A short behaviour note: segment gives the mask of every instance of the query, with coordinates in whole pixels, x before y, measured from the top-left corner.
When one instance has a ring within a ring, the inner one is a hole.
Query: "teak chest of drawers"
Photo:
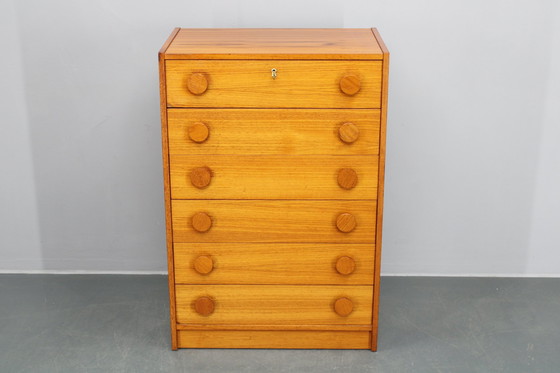
[[[389,54],[376,29],[176,29],[159,52],[163,155],[172,344],[172,348],[280,348],[377,349],[378,311],[385,152],[385,133]]]

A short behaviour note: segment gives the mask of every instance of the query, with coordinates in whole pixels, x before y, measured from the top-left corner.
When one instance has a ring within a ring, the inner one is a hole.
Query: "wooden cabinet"
[[[172,348],[298,348],[377,349],[378,309],[382,221],[388,64],[388,53],[376,29],[179,29],[175,29],[159,53],[163,156],[172,341]]]

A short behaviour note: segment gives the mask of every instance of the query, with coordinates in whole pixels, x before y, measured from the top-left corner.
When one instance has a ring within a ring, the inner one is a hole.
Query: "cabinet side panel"
[[[386,149],[386,125],[387,113],[388,91],[389,59],[389,52],[378,32],[376,28],[372,28],[372,32],[383,52],[382,77],[381,117],[380,125],[378,177],[377,204],[376,239],[376,244],[374,278],[373,313],[371,340],[371,351],[377,351],[378,324],[379,305],[380,283],[381,256],[382,246],[382,228],[383,218],[384,196],[385,157]]]
[[[179,28],[175,28],[159,52],[158,58],[159,66],[160,98],[162,149],[162,161],[163,167],[164,189],[166,229],[166,240],[168,264],[168,281],[170,300],[171,345],[172,350],[177,350],[178,346],[177,339],[176,318],[174,268],[173,243],[172,230],[172,217],[170,193],[169,153],[168,144],[167,104],[165,62],[164,56],[165,52],[179,31]]]

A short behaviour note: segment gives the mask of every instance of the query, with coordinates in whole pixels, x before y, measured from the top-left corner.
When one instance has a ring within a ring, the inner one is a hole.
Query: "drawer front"
[[[260,242],[373,243],[375,239],[376,200],[328,201],[258,200],[175,200],[172,203],[172,222],[174,242]]]
[[[296,109],[288,111],[281,109],[168,109],[169,154],[246,154],[250,155],[295,154],[333,154],[348,155],[369,154],[374,155],[379,153],[380,112],[376,109],[353,110],[349,109]]]
[[[214,325],[218,324],[255,325],[294,324],[317,325],[325,324],[362,325],[371,324],[372,318],[372,286],[272,285],[176,285],[176,292],[177,322],[183,324],[201,324]]]
[[[166,65],[166,75],[168,107],[253,107],[276,108],[381,108],[381,95],[382,61],[318,61],[254,60],[242,61],[228,60],[167,60]],[[271,69],[277,69],[277,78],[272,78]]]
[[[369,285],[373,284],[374,256],[375,246],[371,244],[353,244],[349,245],[331,244],[293,244],[277,243],[273,244],[239,243],[189,243],[174,245],[175,282],[179,284],[322,284],[345,285]]]
[[[228,156],[176,155],[170,157],[171,195],[172,199],[369,199],[377,197],[377,176],[378,156],[254,156],[234,155]]]

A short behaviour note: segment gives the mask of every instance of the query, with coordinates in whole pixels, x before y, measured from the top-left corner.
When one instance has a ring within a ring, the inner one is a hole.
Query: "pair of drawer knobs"
[[[354,123],[350,122],[345,122],[339,126],[338,131],[339,139],[343,142],[349,144],[353,143],[358,139],[360,131],[358,127]],[[188,135],[191,140],[196,143],[201,143],[205,142],[208,138],[210,133],[210,129],[205,123],[201,122],[196,122],[188,127]]]
[[[192,73],[187,79],[187,90],[194,95],[201,95],[207,91],[208,87],[208,80],[204,74],[200,73]],[[339,87],[342,92],[347,95],[352,96],[356,94],[360,91],[361,87],[361,82],[358,76],[351,74],[345,74],[339,81]],[[277,77],[273,73],[273,78]]]
[[[194,214],[191,218],[191,222],[192,228],[196,231],[200,233],[205,233],[211,229],[213,223],[212,219],[208,213],[204,212],[199,212]],[[357,226],[357,222],[355,216],[349,213],[342,213],[337,216],[336,222],[336,226],[339,231],[343,233],[348,233],[354,230]]]
[[[208,316],[214,313],[215,309],[215,303],[213,299],[207,296],[203,296],[198,298],[194,302],[194,308],[196,312],[202,316]],[[352,300],[346,297],[341,297],[336,299],[333,305],[334,312],[340,316],[345,317],[351,314],[353,310],[354,306]]]
[[[214,173],[212,171],[209,167],[198,167],[190,171],[189,175],[191,183],[193,186],[199,189],[203,189],[209,186]],[[338,171],[337,180],[338,184],[341,188],[349,190],[353,188],[357,185],[358,181],[358,176],[355,170],[348,168],[343,168]]]
[[[214,270],[214,262],[212,257],[208,255],[201,255],[195,259],[193,264],[194,270],[198,273],[202,275],[206,275],[210,273]],[[343,256],[338,258],[335,264],[335,268],[338,273],[342,275],[349,275],[353,273],[355,269],[355,263],[354,259],[348,256]]]

